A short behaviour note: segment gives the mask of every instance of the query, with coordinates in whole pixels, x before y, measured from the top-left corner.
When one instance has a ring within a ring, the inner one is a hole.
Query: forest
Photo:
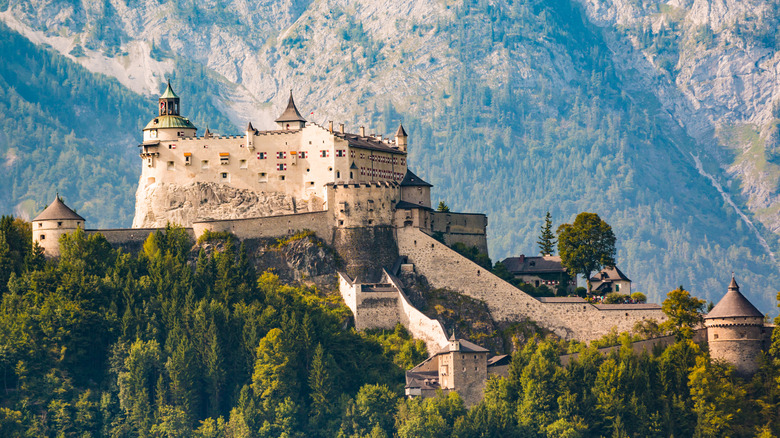
[[[0,400],[0,436],[59,437],[434,437],[554,437],[778,436],[780,429],[780,334],[776,333],[758,374],[747,380],[740,379],[727,364],[710,360],[706,348],[693,342],[684,322],[670,329],[678,335],[677,342],[663,351],[633,355],[630,346],[636,335],[616,334],[587,346],[578,342],[536,337],[516,346],[508,378],[490,378],[483,402],[467,410],[455,392],[424,400],[403,398],[403,373],[428,356],[423,343],[412,339],[402,328],[361,334],[349,326],[350,313],[337,294],[299,284],[284,284],[271,272],[255,272],[243,244],[228,236],[219,246],[192,242],[183,229],[172,226],[150,235],[137,255],[112,248],[102,235],[77,231],[60,239],[61,258],[45,260],[39,247],[31,245],[31,224],[5,215],[0,221],[0,368],[3,396]],[[609,344],[622,346],[604,357],[595,347]],[[561,354],[578,353],[578,357],[562,365]]]

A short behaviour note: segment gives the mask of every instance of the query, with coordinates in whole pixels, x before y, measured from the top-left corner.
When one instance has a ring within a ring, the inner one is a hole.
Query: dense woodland
[[[346,437],[555,437],[778,436],[780,427],[780,333],[776,337],[760,373],[748,382],[735,377],[727,365],[711,362],[705,349],[689,340],[690,332],[671,327],[680,336],[677,343],[656,355],[629,353],[632,336],[615,334],[589,347],[573,342],[534,338],[514,353],[509,377],[490,379],[484,402],[467,410],[456,393],[425,400],[403,400],[403,372],[427,356],[422,342],[412,340],[402,327],[390,332],[358,333],[348,325],[349,311],[336,295],[304,286],[282,284],[273,273],[255,273],[241,244],[229,238],[218,249],[192,243],[182,229],[170,227],[149,237],[137,255],[112,249],[102,236],[76,232],[61,239],[61,258],[46,262],[37,248],[32,248],[29,223],[6,216],[0,222],[0,293],[0,374],[3,396],[0,400],[0,436],[61,437],[255,437],[341,436]],[[604,358],[594,346],[622,343],[624,347]],[[578,351],[579,358],[562,367],[558,355]]]

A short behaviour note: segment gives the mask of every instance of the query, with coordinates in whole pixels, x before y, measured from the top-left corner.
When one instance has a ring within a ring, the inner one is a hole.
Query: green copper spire
[[[170,80],[168,80],[166,89],[162,96],[160,96],[160,99],[174,98],[178,98],[178,97],[174,92],[171,87]]]

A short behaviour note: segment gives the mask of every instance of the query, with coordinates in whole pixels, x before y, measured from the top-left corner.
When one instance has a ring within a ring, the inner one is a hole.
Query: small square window
[[[241,160],[240,161],[240,168],[243,169],[247,169],[247,160],[243,159]]]
[[[228,174],[227,172],[223,172],[222,171],[221,176],[223,179],[227,179],[228,178]]]
[[[209,169],[209,162],[207,160],[203,160],[202,162],[201,160],[201,169],[205,170]]]
[[[284,181],[286,179],[285,175],[282,175],[278,178],[280,178],[280,180]]]
[[[60,227],[62,226],[63,222],[57,222],[57,226]]]
[[[47,237],[43,234],[40,235],[40,240],[45,240],[45,237]]]
[[[174,162],[172,161],[168,161],[167,164],[167,170],[174,170]]]
[[[267,173],[263,172],[262,172],[258,174],[258,181],[261,182],[267,182],[268,180]]]

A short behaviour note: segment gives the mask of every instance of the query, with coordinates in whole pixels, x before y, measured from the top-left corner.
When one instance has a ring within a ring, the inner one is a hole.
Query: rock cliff
[[[164,227],[169,221],[189,228],[195,220],[220,219],[237,219],[288,214],[299,212],[317,211],[322,208],[323,201],[315,197],[305,200],[298,199],[281,193],[259,193],[216,184],[199,182],[185,185],[158,183],[147,186],[139,185],[136,195],[136,205],[133,228],[141,228]]]

